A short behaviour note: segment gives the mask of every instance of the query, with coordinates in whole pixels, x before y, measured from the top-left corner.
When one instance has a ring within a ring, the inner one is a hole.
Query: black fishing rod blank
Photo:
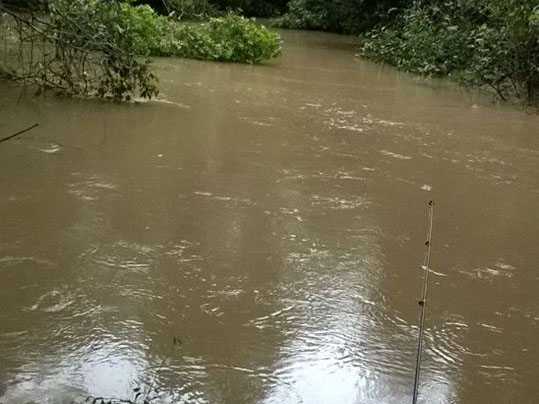
[[[428,284],[430,268],[430,262],[432,242],[432,234],[434,214],[434,201],[429,201],[429,222],[426,245],[426,250],[423,268],[424,270],[424,275],[422,297],[419,303],[421,310],[419,328],[418,346],[417,350],[415,375],[413,395],[413,404],[417,404],[419,384],[421,361],[423,345],[424,327],[426,314],[427,300]]]

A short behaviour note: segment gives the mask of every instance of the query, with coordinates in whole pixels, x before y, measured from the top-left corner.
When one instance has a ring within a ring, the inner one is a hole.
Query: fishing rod
[[[430,269],[430,264],[432,240],[432,234],[434,214],[434,203],[431,199],[428,204],[429,208],[429,222],[426,245],[426,250],[423,268],[425,272],[423,283],[422,299],[419,302],[421,309],[418,344],[416,360],[416,365],[413,398],[413,404],[417,404],[421,363],[424,329],[427,301],[428,284]]]

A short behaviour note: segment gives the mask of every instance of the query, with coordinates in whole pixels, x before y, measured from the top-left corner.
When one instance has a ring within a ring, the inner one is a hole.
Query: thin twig
[[[16,133],[6,137],[0,139],[0,143],[3,142],[7,141],[14,138],[31,130],[35,128],[40,125],[37,123],[27,128]]]
[[[164,358],[161,362],[157,372],[154,376],[149,389],[145,397],[146,400],[145,401],[149,399],[149,395],[150,395],[152,390],[154,387],[156,380],[159,375],[164,364],[167,359],[168,358]]]

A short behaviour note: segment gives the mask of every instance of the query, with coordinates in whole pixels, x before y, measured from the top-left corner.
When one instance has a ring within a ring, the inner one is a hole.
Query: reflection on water
[[[160,100],[121,105],[71,99],[20,97],[17,89],[2,83],[0,133],[40,122],[39,129],[1,145],[0,155],[0,401],[4,403],[83,401],[88,395],[132,400],[137,387],[146,399],[168,403],[333,403],[398,404],[412,399],[421,272],[427,201],[432,198],[438,202],[420,403],[537,403],[538,335],[539,321],[536,266],[537,207],[539,202],[537,117],[463,92],[447,82],[420,79],[354,58],[352,39],[333,35],[285,31],[286,51],[282,58],[261,67],[167,59],[157,63],[163,91]]]

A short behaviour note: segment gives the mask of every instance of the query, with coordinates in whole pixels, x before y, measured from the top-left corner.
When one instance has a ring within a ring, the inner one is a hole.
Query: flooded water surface
[[[537,236],[539,229],[539,118],[510,106],[491,105],[489,99],[469,94],[444,81],[425,80],[356,58],[350,37],[286,31],[284,56],[261,67],[170,59],[156,61],[162,92],[158,100],[131,104],[20,95],[20,89],[0,83],[0,134],[4,136],[38,122],[41,126],[0,146],[0,403],[82,403],[88,396],[167,403],[284,404],[399,404],[411,402],[414,373],[428,200],[435,199],[432,264],[419,403],[536,404],[539,400],[539,284]]]

